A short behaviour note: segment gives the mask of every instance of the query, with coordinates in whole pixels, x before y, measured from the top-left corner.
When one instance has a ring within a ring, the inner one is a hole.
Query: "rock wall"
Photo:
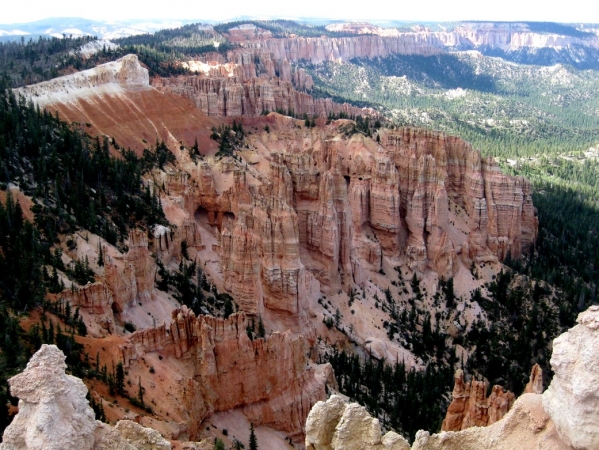
[[[269,34],[260,34],[244,39],[244,48],[268,50],[276,61],[286,59],[292,62],[303,60],[317,64],[324,61],[347,60],[354,58],[371,58],[384,57],[396,54],[434,55],[449,49],[495,49],[509,52],[527,48],[535,49],[546,48],[559,49],[569,47],[599,48],[599,38],[590,33],[585,36],[574,36],[549,32],[534,32],[526,23],[465,22],[450,30],[442,31],[434,31],[427,27],[415,26],[409,31],[379,28],[366,24],[353,37],[322,37],[314,38],[298,37],[274,39]],[[347,28],[340,31],[347,32]]]
[[[458,369],[455,376],[455,382],[452,394],[452,400],[442,425],[442,431],[458,431],[473,427],[482,427],[490,425],[504,417],[511,408],[515,400],[514,394],[509,391],[505,392],[501,386],[495,385],[487,399],[487,382],[472,380],[465,384],[463,371]]]
[[[174,93],[188,98],[193,101],[195,105],[207,115],[220,117],[233,116],[258,117],[265,111],[284,111],[296,116],[301,116],[305,114],[311,117],[326,117],[331,114],[338,115],[342,113],[348,116],[367,115],[373,115],[374,111],[356,107],[347,103],[339,104],[328,98],[315,98],[307,93],[296,90],[293,83],[282,78],[263,76],[244,81],[245,76],[241,77],[217,77],[201,75],[193,75],[168,78],[152,79],[152,85],[161,91]]]
[[[154,291],[154,282],[156,270],[156,264],[148,249],[148,240],[145,230],[130,230],[128,244],[129,250],[122,260],[118,260],[109,256],[105,256],[105,282],[113,293],[114,303],[113,307],[116,312],[122,312],[136,302],[150,301],[153,297]]]
[[[472,262],[503,260],[507,255],[518,257],[531,249],[537,233],[538,221],[534,214],[530,185],[526,180],[502,174],[492,159],[484,159],[461,139],[427,131],[411,129],[378,130],[378,142],[359,133],[348,135],[354,124],[342,120],[316,130],[297,130],[294,121],[274,115],[270,119],[288,121],[294,126],[252,136],[247,142],[256,149],[264,149],[255,166],[234,161],[212,165],[204,163],[194,168],[191,179],[195,187],[190,192],[186,209],[205,211],[208,223],[217,233],[224,285],[245,312],[255,314],[267,309],[295,313],[309,306],[311,278],[315,278],[326,295],[367,281],[370,273],[380,271],[384,257],[395,265],[406,264],[419,273],[431,269],[444,278],[453,277],[461,260],[468,268]]]
[[[173,319],[169,327],[165,326],[138,331],[131,335],[127,344],[121,346],[122,359],[127,367],[150,351],[171,351],[176,359],[191,359],[194,369],[193,375],[189,373],[192,393],[181,399],[187,409],[191,436],[195,435],[197,428],[202,421],[216,412],[242,407],[251,421],[284,430],[292,436],[302,436],[305,420],[312,405],[326,397],[325,383],[331,376],[332,370],[328,364],[320,367],[310,365],[308,358],[308,343],[304,337],[287,332],[283,333],[274,332],[265,339],[250,340],[246,330],[249,324],[244,313],[238,313],[224,319],[207,316],[195,316],[187,307],[173,312]]]
[[[170,450],[172,445],[157,432],[128,421],[122,421],[114,428],[95,420],[93,411],[86,398],[87,388],[80,379],[66,374],[65,356],[56,346],[44,344],[33,356],[24,371],[9,380],[11,394],[19,398],[19,411],[11,423],[5,430],[0,450]]]
[[[384,57],[396,54],[407,54],[434,55],[442,52],[442,50],[417,33],[407,33],[400,36],[389,37],[375,36],[362,36],[343,38],[332,38],[328,37],[314,38],[297,37],[293,38],[263,40],[245,43],[245,47],[256,49],[266,49],[272,54],[274,60],[282,60],[286,59],[291,62],[302,60],[317,64],[326,61],[348,60],[354,58],[373,58]]]
[[[79,288],[73,289],[67,289],[61,292],[58,296],[58,301],[64,301],[69,302],[73,311],[78,308],[89,331],[93,331],[94,327],[99,327],[107,332],[111,334],[115,332],[114,323],[114,316],[112,307],[114,302],[112,293],[108,287],[104,282],[95,282]]]

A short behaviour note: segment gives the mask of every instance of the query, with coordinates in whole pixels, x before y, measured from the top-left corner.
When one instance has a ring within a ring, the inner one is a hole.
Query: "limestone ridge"
[[[16,94],[42,107],[50,104],[73,101],[77,99],[84,98],[94,94],[119,94],[125,89],[149,89],[149,71],[141,66],[136,55],[127,55],[117,60],[100,66],[33,85],[15,89]]]
[[[9,380],[12,395],[19,398],[19,412],[4,432],[3,441],[0,445],[0,450],[170,450],[171,445],[154,430],[148,429],[130,421],[120,421],[115,429],[94,419],[94,413],[86,399],[87,389],[80,379],[66,374],[65,356],[56,346],[44,344],[28,363],[25,371],[17,375]]]

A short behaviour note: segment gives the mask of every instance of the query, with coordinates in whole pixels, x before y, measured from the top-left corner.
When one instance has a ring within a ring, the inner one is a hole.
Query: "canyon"
[[[375,126],[376,112],[311,96],[312,80],[306,72],[289,64],[310,54],[315,63],[326,58],[373,57],[412,51],[418,39],[364,37],[324,41],[295,38],[252,42],[224,57],[209,54],[204,61],[186,62],[199,73],[169,79],[152,77],[133,54],[86,71],[16,90],[17,94],[95,136],[107,138],[114,156],[128,146],[139,155],[161,140],[173,152],[174,162],[144,173],[143,185],[158,196],[168,224],[132,230],[120,248],[91,233],[71,237],[78,242],[74,250],[63,245],[66,260],[91,260],[96,282],[85,285],[72,284],[63,272],[59,275],[73,287],[56,294],[57,301],[79,311],[89,333],[82,341],[88,354],[109,365],[121,362],[131,383],[124,389],[131,398],[139,387],[153,410],[130,409],[125,399],[108,403],[100,383],[90,383],[91,395],[104,406],[111,422],[129,417],[175,441],[193,441],[216,436],[212,429],[225,428],[226,414],[242,414],[244,419],[276,434],[278,449],[292,441],[301,446],[310,409],[337,388],[331,365],[318,363],[320,345],[356,346],[376,358],[418,369],[425,363],[379,325],[391,315],[376,305],[387,293],[407,305],[410,292],[397,283],[411,278],[421,282],[430,301],[443,283],[454,278],[465,281],[455,286],[463,312],[470,293],[497,274],[505,257],[517,259],[532,252],[539,228],[528,180],[503,174],[492,158],[485,158],[462,139],[429,130]],[[156,288],[164,268],[175,273],[193,262],[200,268],[207,285],[203,292],[216,300],[223,293],[232,296],[234,311],[225,318],[191,311],[170,292]],[[498,388],[488,401],[495,406],[492,419],[454,418],[452,428],[495,423],[519,410],[512,397]],[[457,375],[453,401],[464,403],[465,391],[475,403],[486,387],[473,381],[468,388]],[[395,433],[378,438],[375,424],[367,426],[378,448],[405,448],[405,440]],[[327,115],[364,116],[372,128],[364,133],[352,119],[327,119]],[[229,126],[242,126],[240,142],[232,151],[218,147],[236,132]],[[436,325],[453,326],[453,317],[438,315]],[[279,111],[316,119],[311,125]],[[347,328],[328,326],[341,315]],[[475,407],[453,404],[458,415]],[[472,266],[485,271],[481,279],[472,275]],[[257,322],[265,327],[262,338],[255,331]],[[97,264],[101,250],[105,263]]]

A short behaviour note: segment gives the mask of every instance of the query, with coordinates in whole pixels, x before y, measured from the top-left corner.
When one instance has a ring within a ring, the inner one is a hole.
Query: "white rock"
[[[24,372],[13,377],[9,381],[12,395],[19,398],[19,412],[13,421],[5,431],[0,449],[5,450],[92,450],[94,442],[94,431],[96,427],[95,415],[86,398],[87,389],[81,380],[65,373],[66,366],[64,354],[55,345],[43,345],[39,351],[31,358]]]
[[[356,403],[347,404],[340,396],[333,395],[325,402],[318,402],[311,410],[306,423],[306,438],[305,442],[307,450],[409,450],[410,446],[403,437],[394,432],[390,432],[382,436],[378,419],[372,418],[364,407]]]
[[[9,380],[12,395],[19,397],[19,411],[12,422],[5,430],[0,450],[170,450],[172,445],[156,431],[130,421],[120,421],[115,428],[95,420],[95,415],[86,398],[88,389],[80,379],[66,374],[65,354],[54,345],[42,345],[39,351],[34,354],[24,371]]]
[[[161,436],[159,432],[153,429],[144,427],[130,420],[122,420],[117,423],[115,428],[120,434],[125,439],[138,450],[171,450],[171,444]]]
[[[131,54],[111,62],[86,70],[39,83],[15,89],[14,93],[41,107],[51,104],[60,103],[67,103],[100,94],[120,95],[127,89],[151,89],[149,85],[149,71],[141,66],[136,55]]]
[[[588,310],[580,314],[577,319],[578,325],[554,340],[551,366],[555,374],[549,387],[543,395],[543,405],[552,418],[560,436],[564,441],[577,449],[599,449],[599,306],[591,306]]]

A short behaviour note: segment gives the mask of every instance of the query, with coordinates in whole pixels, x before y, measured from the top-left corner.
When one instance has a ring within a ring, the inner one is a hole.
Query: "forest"
[[[330,62],[319,65],[304,65],[314,77],[316,90],[323,96],[333,96],[338,101],[348,101],[358,106],[371,106],[383,111],[384,115],[395,125],[427,127],[462,137],[485,155],[514,158],[582,150],[597,144],[599,125],[599,72],[590,70],[583,71],[567,66],[542,67],[513,64],[499,59],[462,52],[435,56],[399,55],[374,60],[358,59],[347,62]]]

